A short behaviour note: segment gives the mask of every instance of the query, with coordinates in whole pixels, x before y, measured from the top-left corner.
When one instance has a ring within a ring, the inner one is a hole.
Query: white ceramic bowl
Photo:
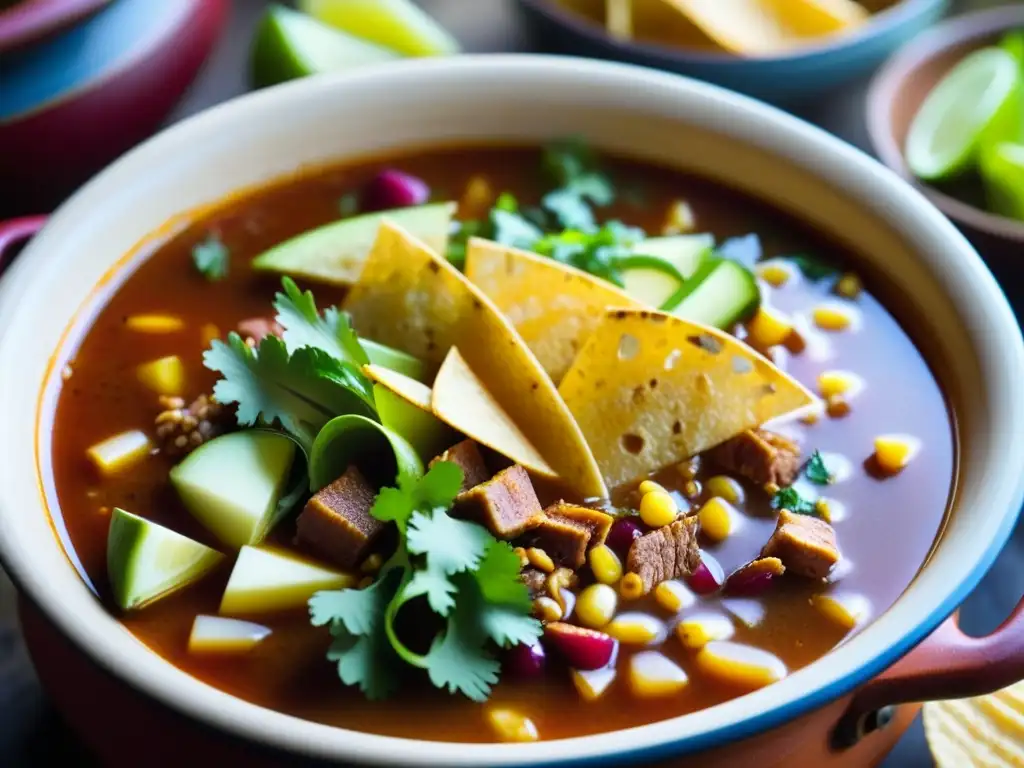
[[[862,153],[800,121],[748,99],[675,76],[609,63],[531,56],[463,57],[395,64],[353,75],[313,78],[246,96],[177,125],[122,158],[61,207],[0,284],[0,556],[17,583],[67,638],[105,668],[146,694],[221,730],[299,754],[394,765],[503,766],[595,759],[645,759],[702,749],[774,727],[839,697],[886,668],[945,620],[978,581],[1010,534],[1024,491],[1024,397],[1024,348],[1014,318],[997,285],[967,242],[922,196]],[[145,648],[96,601],[54,534],[62,532],[59,515],[46,515],[56,505],[49,459],[52,415],[60,373],[108,286],[124,278],[145,253],[138,245],[178,214],[307,165],[422,145],[474,141],[535,141],[579,132],[599,146],[724,181],[799,217],[858,254],[862,267],[891,288],[882,297],[915,332],[955,407],[960,441],[959,475],[949,523],[929,562],[895,606],[824,659],[766,689],[695,714],[618,733],[535,744],[455,745],[365,735],[303,721],[243,702],[191,678]]]

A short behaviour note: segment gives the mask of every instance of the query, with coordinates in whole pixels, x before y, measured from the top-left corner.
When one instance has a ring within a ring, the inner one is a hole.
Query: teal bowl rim
[[[669,61],[717,65],[727,69],[766,63],[805,63],[823,55],[848,51],[869,40],[899,28],[950,4],[951,0],[904,0],[873,15],[869,22],[854,32],[817,45],[802,47],[791,53],[777,56],[741,57],[729,53],[707,52],[655,43],[616,39],[592,22],[558,5],[552,0],[518,0],[519,4],[544,17],[548,20],[594,43],[605,45],[626,54],[637,54]]]

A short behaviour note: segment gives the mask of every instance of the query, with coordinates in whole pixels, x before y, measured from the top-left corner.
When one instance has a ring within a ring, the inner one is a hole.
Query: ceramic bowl
[[[950,0],[904,0],[877,14],[859,31],[826,44],[806,47],[789,55],[765,58],[743,58],[732,55],[651,44],[619,41],[607,35],[602,27],[557,5],[553,0],[517,0],[517,4],[541,47],[546,51],[623,61],[687,75],[716,84],[777,104],[794,105],[835,89],[845,83],[869,72],[902,44],[911,39],[941,16],[950,5]]]
[[[859,766],[874,764],[913,714],[904,710],[890,728],[862,739],[863,732],[890,721],[888,704],[991,690],[1024,676],[1024,610],[988,639],[966,639],[946,620],[989,568],[1013,528],[1024,493],[1024,401],[1018,395],[1024,372],[1024,345],[1012,314],[990,273],[961,234],[916,191],[867,156],[823,132],[768,106],[702,83],[633,66],[555,56],[466,56],[391,64],[352,74],[311,78],[253,93],[176,125],[117,161],[62,205],[0,281],[0,545],[0,558],[27,600],[26,629],[41,677],[55,693],[67,716],[116,765],[145,752],[148,766],[173,766],[216,755],[219,764],[294,765],[302,761],[399,766],[590,766],[667,761],[689,766]],[[390,738],[331,728],[252,705],[190,677],[145,647],[106,611],[80,577],[59,516],[50,463],[52,421],[61,372],[105,293],[150,253],[146,243],[194,209],[309,165],[439,143],[533,141],[580,133],[596,146],[695,173],[764,199],[850,249],[930,360],[957,414],[960,449],[957,483],[947,525],[928,562],[894,607],[822,659],[767,688],[698,713],[620,732],[533,744],[455,744]],[[39,223],[20,221],[20,237]]]
[[[0,11],[0,52],[6,52],[22,48],[38,40],[53,35],[96,12],[112,0],[21,0],[5,10]]]
[[[0,187],[0,211],[10,214],[45,212],[111,160],[156,130],[197,74],[218,35],[226,17],[228,0],[180,0],[154,3],[150,0],[121,0],[117,2],[29,0],[0,15],[0,42],[19,40],[17,48],[0,52],[3,85],[0,89]],[[95,11],[90,17],[64,28],[69,19],[55,14],[77,8],[80,16],[87,7]],[[19,26],[11,26],[10,14],[19,14]]]
[[[971,51],[997,41],[1005,32],[1024,29],[1024,5],[1017,4],[949,19],[902,50],[881,69],[873,81],[867,98],[867,124],[869,136],[875,152],[882,161],[907,179],[913,179],[904,159],[903,149],[910,124],[927,95],[948,71]],[[1018,290],[1021,275],[1020,253],[1024,243],[1024,223],[993,214],[934,188],[914,181],[927,197],[958,225],[977,246],[1007,289]]]

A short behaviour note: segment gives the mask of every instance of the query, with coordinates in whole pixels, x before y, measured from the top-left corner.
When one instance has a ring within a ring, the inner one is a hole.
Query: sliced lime
[[[945,76],[926,98],[910,126],[905,151],[908,164],[915,175],[924,180],[935,180],[949,177],[965,169],[974,161],[978,148],[983,144],[1016,138],[1020,133],[1023,113],[1021,105],[1021,71],[1013,55],[1001,48],[987,47],[968,55]]]
[[[271,5],[265,13],[254,38],[251,56],[252,81],[256,86],[262,87],[318,73],[340,71],[402,58],[398,52],[337,30],[306,15],[278,5]]]
[[[1003,142],[982,149],[979,158],[979,167],[984,184],[989,208],[994,213],[1019,220],[1024,220],[1024,144]]]
[[[999,44],[1002,49],[1013,55],[1017,62],[1019,67],[1024,68],[1024,31],[1017,30],[1008,33],[1001,39]]]
[[[355,36],[378,43],[410,56],[454,55],[460,51],[459,43],[448,31],[410,0],[298,0],[298,8],[321,21]]]

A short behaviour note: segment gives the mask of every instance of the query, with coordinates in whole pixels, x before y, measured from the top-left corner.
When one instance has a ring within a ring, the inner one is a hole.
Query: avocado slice
[[[355,585],[356,580],[353,575],[334,570],[274,549],[243,546],[239,553],[221,601],[219,613],[229,615],[267,613],[303,607],[314,593],[323,590],[348,588]]]
[[[107,567],[108,577],[116,604],[124,611],[137,610],[196,581],[222,561],[223,554],[158,524],[137,516],[120,508],[115,508],[112,513],[107,542]]]
[[[196,449],[170,472],[170,480],[190,513],[226,545],[235,548],[260,542],[274,525],[278,502],[284,490],[295,455],[296,444],[287,437],[267,431],[249,430],[222,435]]]
[[[197,615],[194,621],[188,644],[189,653],[243,653],[251,650],[272,634],[272,630],[262,625],[242,620],[209,615]]]
[[[310,230],[280,244],[258,256],[252,262],[253,270],[278,273],[325,283],[347,285],[357,282],[367,256],[375,241],[380,222],[386,218],[405,229],[438,253],[446,253],[450,227],[456,203],[446,202],[375,212],[341,220]]]
[[[630,296],[650,306],[671,312],[679,302],[684,282],[698,270],[702,261],[714,246],[714,237],[708,234],[674,236],[648,239],[633,246],[634,256],[626,258],[620,271],[624,288]]]
[[[708,256],[697,272],[685,283],[683,296],[673,311],[675,315],[692,321],[726,329],[753,313],[760,303],[760,291],[753,273],[737,261],[716,256]]]
[[[650,238],[642,241],[634,246],[632,250],[635,254],[653,256],[667,261],[687,278],[693,275],[700,265],[704,257],[715,245],[715,237],[709,233],[703,233]]]

